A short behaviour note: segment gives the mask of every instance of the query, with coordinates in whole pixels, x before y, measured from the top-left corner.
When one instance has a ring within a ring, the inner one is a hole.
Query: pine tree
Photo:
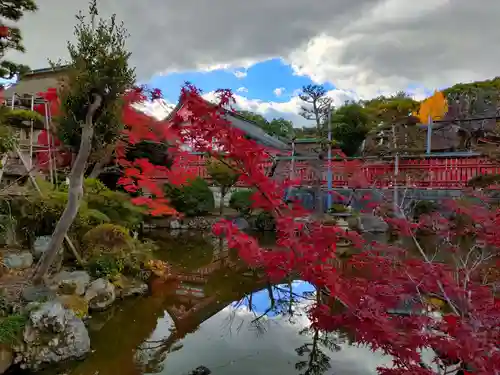
[[[23,16],[25,12],[33,12],[37,10],[37,7],[34,0],[2,0],[0,3],[0,78],[5,79],[12,79],[15,75],[22,74],[30,69],[25,65],[15,63],[9,60],[5,60],[4,57],[9,50],[15,50],[21,52],[25,51],[24,47],[22,44],[22,38],[20,30],[11,24],[20,20]]]
[[[68,72],[66,79],[59,92],[61,115],[55,118],[59,138],[77,154],[69,178],[68,203],[55,229],[48,247],[34,276],[34,283],[40,283],[52,264],[70,227],[77,215],[83,194],[83,183],[85,170],[91,154],[107,148],[116,141],[123,128],[122,114],[124,93],[134,85],[135,81],[134,69],[130,67],[128,61],[130,54],[125,47],[125,40],[128,35],[123,24],[117,24],[114,14],[109,20],[98,18],[97,0],[91,0],[88,17],[80,13],[76,16],[77,20],[75,30],[76,44],[68,43],[70,60],[67,64]]]

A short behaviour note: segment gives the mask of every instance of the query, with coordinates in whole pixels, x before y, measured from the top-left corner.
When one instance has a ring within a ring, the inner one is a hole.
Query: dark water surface
[[[171,262],[181,276],[178,282],[156,282],[151,284],[151,296],[126,301],[101,314],[93,316],[89,324],[93,351],[84,361],[72,364],[71,368],[50,374],[85,375],[184,375],[201,365],[208,367],[214,375],[270,375],[319,374],[360,375],[376,374],[376,366],[390,364],[390,358],[350,344],[340,335],[325,335],[318,332],[303,332],[310,326],[303,309],[314,296],[313,288],[304,282],[294,281],[292,285],[295,297],[291,304],[288,292],[290,285],[268,286],[262,276],[245,269],[235,254],[228,251],[215,239],[198,235],[184,235],[173,237],[162,235],[162,251],[158,255]],[[272,238],[262,238],[267,244],[272,245]],[[276,304],[270,309],[272,299]],[[287,314],[291,308],[293,315]]]

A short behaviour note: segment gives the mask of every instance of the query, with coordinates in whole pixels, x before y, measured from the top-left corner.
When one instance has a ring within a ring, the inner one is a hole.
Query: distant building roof
[[[281,151],[289,150],[290,148],[288,144],[279,139],[268,134],[256,123],[241,116],[229,111],[225,111],[226,117],[233,127],[243,131],[246,135],[254,140],[258,143],[266,147]],[[169,115],[169,119],[183,107],[183,103],[179,102]]]
[[[64,73],[68,66],[62,66],[55,68],[47,68],[34,70],[27,73],[20,77],[18,81],[3,92],[3,96],[8,99],[15,94],[19,96],[30,95],[35,95],[41,92],[47,91],[50,88],[56,88],[59,84],[59,79]]]

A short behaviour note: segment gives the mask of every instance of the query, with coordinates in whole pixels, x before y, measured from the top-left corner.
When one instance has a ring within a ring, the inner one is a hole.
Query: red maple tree
[[[119,182],[129,192],[143,191],[149,194],[132,199],[135,204],[149,206],[152,215],[170,215],[175,213],[163,194],[162,183],[182,184],[193,174],[189,167],[190,153],[181,150],[180,145],[189,144],[194,150],[216,158],[222,154],[232,160],[231,167],[237,169],[242,183],[257,188],[253,198],[253,206],[271,213],[276,221],[277,249],[270,250],[262,247],[256,239],[240,230],[230,221],[222,220],[213,228],[215,234],[225,236],[230,247],[238,249],[241,257],[250,266],[265,269],[271,281],[278,282],[290,277],[307,281],[316,287],[321,296],[308,310],[311,322],[318,330],[333,331],[341,328],[350,330],[358,342],[392,356],[394,360],[392,368],[378,368],[379,373],[385,375],[409,375],[454,374],[458,363],[463,363],[477,375],[500,374],[500,303],[496,297],[491,272],[498,261],[500,210],[486,203],[486,197],[477,197],[483,204],[455,200],[447,206],[447,212],[425,215],[415,223],[390,212],[379,211],[391,228],[398,233],[399,241],[391,244],[369,242],[355,232],[346,232],[337,226],[323,225],[321,221],[299,220],[310,214],[297,202],[284,202],[285,191],[293,181],[279,181],[267,177],[262,167],[268,160],[271,151],[249,139],[240,131],[232,127],[225,115],[233,103],[231,91],[219,90],[219,102],[215,105],[204,101],[196,87],[188,85],[182,89],[181,97],[185,110],[167,121],[157,121],[137,111],[132,104],[147,99],[144,89],[138,89],[128,94],[123,115],[125,131],[117,147],[117,160],[124,172]],[[155,166],[146,159],[126,160],[125,155],[126,148],[142,140],[169,142],[174,163],[171,168]],[[428,310],[430,297],[444,302],[449,311],[440,320],[419,311]],[[348,239],[358,251],[347,259],[340,259],[335,244],[342,239]],[[437,367],[423,366],[422,350],[433,348]],[[413,314],[402,316],[389,313],[411,299]],[[418,235],[424,232],[434,234],[440,241],[429,246]],[[436,260],[436,252],[428,251],[432,247],[438,249],[444,260]],[[341,312],[333,309],[333,302],[341,302]],[[150,97],[157,98],[161,95],[156,89]],[[362,180],[356,178],[357,187],[362,187]],[[472,243],[463,243],[472,238]]]

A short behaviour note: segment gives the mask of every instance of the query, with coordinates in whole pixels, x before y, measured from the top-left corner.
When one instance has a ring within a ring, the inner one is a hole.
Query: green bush
[[[439,210],[439,205],[436,203],[432,201],[419,201],[415,204],[413,214],[414,218],[418,220],[419,217],[423,215],[428,215],[433,213]]]
[[[84,256],[91,257],[99,256],[105,254],[114,254],[131,251],[133,244],[133,239],[126,228],[115,224],[105,223],[89,230],[83,237],[83,252]]]
[[[28,319],[27,315],[23,314],[13,314],[2,318],[0,318],[0,344],[10,345],[8,346],[14,345],[22,340],[21,336]]]
[[[87,265],[87,269],[90,275],[95,278],[101,278],[112,279],[117,277],[123,272],[124,268],[124,264],[122,259],[113,257],[109,255],[105,255],[90,260]]]
[[[109,220],[108,221],[122,226],[131,229],[138,227],[144,218],[145,212],[145,208],[134,205],[130,202],[130,197],[127,193],[112,190],[108,188],[100,181],[96,179],[85,179],[85,186],[84,199],[89,209],[99,211],[105,215]]]
[[[25,195],[15,197],[11,200],[10,205],[11,213],[16,221],[17,227],[17,231],[20,236],[20,240],[29,246],[36,236],[51,235],[66,206],[68,196],[66,188],[60,189],[54,189],[47,181],[37,181],[42,192],[41,196],[35,189],[27,191]],[[103,223],[111,221],[106,215],[97,209],[92,209],[88,207],[87,202],[83,200],[80,206],[77,217],[70,228],[69,235],[79,239],[91,228]],[[10,214],[7,210],[9,206],[5,204],[0,207],[1,214]]]
[[[42,192],[42,196],[33,189],[27,191],[26,195],[16,197],[11,200],[10,205],[0,203],[0,215],[11,215],[16,222],[18,232],[22,241],[29,246],[36,236],[51,235],[66,206],[68,196],[66,184],[55,188],[48,182],[41,180],[37,182]],[[85,233],[92,228],[104,223],[113,223],[129,229],[136,229],[143,220],[145,210],[130,203],[130,197],[125,193],[110,190],[98,180],[86,179],[84,189],[84,195],[77,216],[70,229],[70,236],[80,241]]]
[[[276,227],[274,216],[268,212],[264,211],[260,213],[256,216],[255,222],[255,226],[257,230],[262,231],[273,231]]]
[[[152,254],[156,247],[154,243],[149,241],[143,242],[131,237],[127,229],[118,225],[106,223],[98,226],[92,229],[83,236],[83,255],[87,262],[87,268],[90,274],[96,277],[106,277],[111,279],[117,276],[121,273],[136,276],[152,258]]]
[[[166,196],[170,199],[171,205],[179,212],[191,217],[196,216],[202,216],[211,213],[214,209],[214,196],[207,183],[203,178],[196,178],[180,186],[176,186],[168,184],[165,187]]]
[[[235,210],[244,216],[249,216],[252,212],[252,206],[251,208],[253,202],[251,198],[254,193],[254,190],[242,190],[232,193],[229,204],[231,208]]]
[[[329,209],[329,213],[333,214],[338,213],[344,213],[348,211],[348,209],[345,205],[341,204],[332,204],[331,208]]]

